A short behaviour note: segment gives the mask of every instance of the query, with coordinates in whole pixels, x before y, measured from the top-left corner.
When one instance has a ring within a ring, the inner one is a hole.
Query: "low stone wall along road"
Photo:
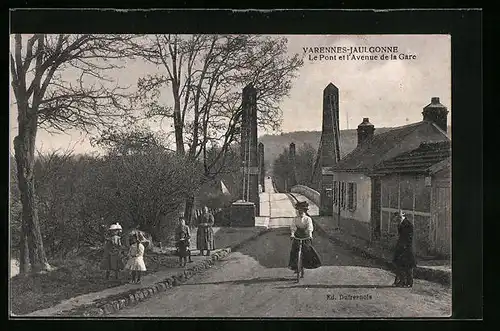
[[[122,317],[324,317],[330,318],[341,317],[443,317],[451,315],[451,290],[447,287],[434,283],[417,279],[412,289],[391,287],[394,277],[391,272],[381,269],[370,261],[353,254],[349,251],[338,247],[325,237],[315,234],[314,245],[322,258],[323,266],[314,270],[306,270],[305,278],[297,284],[292,273],[287,267],[290,245],[289,229],[276,227],[232,253],[209,269],[203,271],[183,283],[134,306],[119,311],[111,316]]]

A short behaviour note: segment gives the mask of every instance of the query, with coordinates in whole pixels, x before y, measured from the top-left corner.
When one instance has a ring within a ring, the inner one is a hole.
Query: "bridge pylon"
[[[241,200],[234,203],[232,207],[231,222],[240,226],[255,226],[255,217],[260,214],[259,184],[260,166],[259,168],[260,159],[258,153],[257,126],[257,104],[256,100],[257,92],[253,85],[249,84],[242,90],[242,114],[241,137],[241,150],[240,148],[241,162],[242,184],[240,194]]]
[[[318,155],[321,169],[320,192],[320,204],[319,212],[320,216],[333,216],[333,176],[329,168],[337,164],[340,160],[340,146],[339,109],[339,91],[337,87],[330,82],[323,91],[323,108],[322,131],[319,149],[320,155]]]

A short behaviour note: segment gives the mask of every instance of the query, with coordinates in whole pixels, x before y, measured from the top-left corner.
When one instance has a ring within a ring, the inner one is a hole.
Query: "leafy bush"
[[[187,163],[170,152],[157,149],[148,149],[139,154],[125,155],[111,155],[104,157],[55,152],[38,156],[35,167],[36,189],[39,219],[45,248],[49,258],[61,258],[73,251],[102,245],[106,229],[111,223],[119,222],[125,230],[132,228],[138,228],[153,235],[154,242],[169,237],[176,224],[178,213],[188,193],[195,191],[199,172],[195,165]],[[18,250],[21,225],[21,208],[15,180],[15,163],[11,168],[11,209],[10,220],[12,239],[12,248]]]
[[[297,150],[295,158],[295,176],[298,184],[309,186],[312,186],[312,179],[311,177],[316,155],[316,151],[312,145],[308,144],[304,144]],[[277,189],[281,192],[289,191],[291,189],[289,182],[293,170],[289,158],[289,151],[285,148],[281,154],[276,159],[273,164],[273,169],[272,169]]]

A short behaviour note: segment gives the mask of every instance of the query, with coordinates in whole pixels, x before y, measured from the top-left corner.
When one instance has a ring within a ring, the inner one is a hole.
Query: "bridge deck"
[[[287,194],[275,192],[272,183],[272,179],[266,178],[264,182],[265,188],[265,192],[260,194],[260,206],[261,216],[256,218],[256,226],[263,226],[271,228],[289,227],[291,225],[292,219],[297,215],[293,203],[287,195]],[[311,216],[319,214],[319,208],[312,201],[301,195],[294,193],[293,195],[300,201],[308,201],[310,206],[309,213]]]
[[[311,216],[318,216],[319,214],[319,207],[312,201],[306,197],[300,194],[296,193],[290,193],[299,201],[307,201],[309,205],[309,207],[308,214]]]

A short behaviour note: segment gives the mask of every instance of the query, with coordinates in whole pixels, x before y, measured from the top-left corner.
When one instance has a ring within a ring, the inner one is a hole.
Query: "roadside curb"
[[[167,278],[150,286],[131,290],[119,294],[106,297],[87,305],[82,306],[69,310],[59,312],[52,316],[93,317],[98,317],[108,315],[116,312],[120,310],[144,301],[158,293],[167,291],[166,290],[179,285],[202,271],[210,268],[214,265],[216,261],[222,260],[230,254],[249,242],[269,231],[269,229],[265,228],[248,238],[238,243],[226,248],[218,250],[212,254],[209,258],[203,260],[195,263],[181,272]]]
[[[330,234],[311,217],[315,228],[321,233],[337,244],[352,251],[356,254],[360,256],[374,260],[378,264],[383,266],[394,273],[394,265],[391,261],[379,256],[375,253],[340,239]],[[414,270],[414,277],[416,278],[438,283],[448,286],[451,284],[451,272],[427,267],[417,266]],[[292,194],[287,194],[296,201],[298,201],[296,197]]]

